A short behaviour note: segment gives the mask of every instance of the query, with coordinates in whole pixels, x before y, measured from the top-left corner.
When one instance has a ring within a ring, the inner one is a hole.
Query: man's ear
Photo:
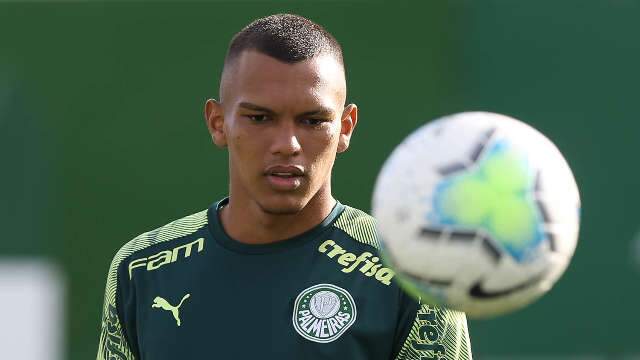
[[[356,104],[350,104],[345,107],[341,119],[341,128],[340,135],[337,152],[341,153],[347,150],[349,146],[350,140],[357,123],[358,117],[358,110]]]
[[[223,148],[227,146],[226,135],[224,129],[224,115],[223,108],[221,103],[214,99],[208,99],[205,104],[204,115],[207,126],[210,133],[213,141],[218,147]]]

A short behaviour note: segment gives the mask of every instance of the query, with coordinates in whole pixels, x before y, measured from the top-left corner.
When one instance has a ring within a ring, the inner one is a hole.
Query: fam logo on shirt
[[[293,325],[295,330],[303,337],[308,340],[320,343],[328,343],[334,341],[344,333],[355,321],[357,312],[354,300],[347,290],[331,284],[318,284],[304,290],[298,295],[294,304],[293,315]]]

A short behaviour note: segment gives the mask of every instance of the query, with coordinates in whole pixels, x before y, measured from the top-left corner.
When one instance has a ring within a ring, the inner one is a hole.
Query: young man
[[[341,48],[334,38],[320,26],[300,16],[281,14],[256,20],[234,36],[227,53],[220,86],[220,101],[208,100],[205,106],[205,119],[214,143],[229,152],[229,197],[200,212],[143,234],[123,246],[114,258],[108,275],[98,359],[358,359],[471,359],[465,314],[418,304],[398,288],[393,272],[380,262],[374,219],[363,212],[338,203],[331,195],[331,173],[336,154],[347,150],[357,119],[357,106],[346,103],[346,84]]]

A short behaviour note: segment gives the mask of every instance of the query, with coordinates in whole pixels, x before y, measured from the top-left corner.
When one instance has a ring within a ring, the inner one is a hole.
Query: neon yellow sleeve
[[[447,309],[434,307],[424,304],[419,307],[408,335],[395,360],[423,360],[427,359],[450,360],[472,360],[471,348],[466,318],[464,313]]]
[[[117,273],[118,263],[115,258],[111,265],[107,279],[101,327],[97,360],[136,360],[125,337],[121,320],[118,314],[116,302],[117,284]]]

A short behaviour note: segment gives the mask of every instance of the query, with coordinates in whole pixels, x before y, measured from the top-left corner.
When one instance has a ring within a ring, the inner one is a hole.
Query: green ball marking
[[[539,217],[537,206],[532,195],[534,176],[528,165],[526,157],[516,151],[511,151],[503,144],[496,145],[473,169],[446,179],[436,197],[439,216],[445,224],[468,229],[483,229],[489,233],[493,239],[508,248],[515,257],[516,252],[522,255],[525,248],[539,239],[539,229],[536,228]]]
[[[511,197],[496,202],[496,206],[489,221],[489,227],[497,239],[501,240],[502,243],[518,246],[522,246],[533,239],[531,235],[535,233],[535,222],[531,220],[536,218],[535,209],[531,206],[530,202],[523,198]]]
[[[482,163],[478,170],[486,180],[487,185],[490,185],[495,191],[506,194],[510,194],[530,188],[531,184],[531,174],[522,158],[513,153],[507,152],[495,154]]]
[[[479,226],[490,213],[493,193],[483,180],[473,174],[469,174],[469,176],[465,176],[458,179],[442,194],[445,200],[443,203],[443,212],[448,216],[456,219],[461,225],[468,226]]]

